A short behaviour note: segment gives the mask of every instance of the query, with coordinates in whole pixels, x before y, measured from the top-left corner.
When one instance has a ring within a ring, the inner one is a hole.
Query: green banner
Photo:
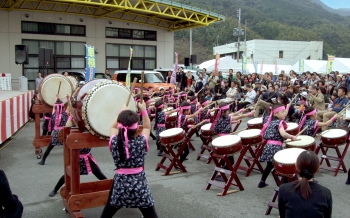
[[[242,66],[242,70],[243,74],[247,74],[247,56],[242,56],[242,64],[243,62]]]
[[[335,56],[329,55],[328,55],[327,70],[327,74],[328,74],[332,71],[332,67],[334,60]]]
[[[304,71],[304,59],[300,59],[299,62],[299,73],[305,72]]]

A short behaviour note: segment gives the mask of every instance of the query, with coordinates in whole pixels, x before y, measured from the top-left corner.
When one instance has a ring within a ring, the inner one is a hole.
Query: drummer
[[[262,188],[268,185],[265,182],[267,178],[274,166],[273,163],[273,155],[282,149],[282,144],[284,139],[296,140],[295,136],[291,135],[286,132],[287,126],[285,119],[288,114],[289,105],[288,103],[287,108],[282,104],[277,103],[273,105],[269,117],[264,117],[263,120],[264,125],[261,133],[263,137],[267,142],[260,157],[260,161],[262,162],[266,161],[267,163],[260,181],[257,188]]]
[[[242,112],[246,110],[244,109],[243,109],[237,112],[233,113],[230,114],[230,104],[226,102],[220,102],[218,106],[219,106],[217,114],[213,123],[212,126],[214,126],[214,133],[218,134],[220,136],[227,135],[231,133],[232,131],[232,121],[241,119],[246,117],[253,116],[251,115],[255,112],[254,110],[248,114],[244,114],[238,115]],[[231,165],[235,164],[234,163],[234,157],[232,156],[227,157],[230,161]],[[218,181],[223,181],[223,179],[220,174],[214,179]],[[225,169],[228,169],[228,166],[224,166]]]
[[[316,109],[312,107],[309,107],[304,110],[304,115],[302,118],[300,124],[299,122],[299,127],[298,132],[303,129],[307,126],[308,127],[303,133],[303,135],[306,135],[314,137],[317,132],[319,127],[329,126],[333,122],[340,116],[336,114],[331,118],[331,119],[326,122],[320,122],[316,119],[316,115],[317,111]]]
[[[211,114],[209,114],[217,109],[215,108],[212,109],[206,108],[204,109],[203,109],[201,113],[199,115],[199,120],[200,122],[206,119],[210,119],[211,118]],[[210,104],[211,102],[208,100],[204,98],[202,98],[202,100],[200,102],[200,106],[203,108]]]
[[[163,151],[160,144],[160,139],[159,135],[162,131],[166,130],[165,123],[166,117],[174,112],[176,112],[176,110],[168,111],[164,111],[164,103],[162,100],[158,100],[155,104],[156,111],[155,118],[155,122],[154,129],[156,130],[156,134],[157,142],[156,140],[157,148],[159,151],[158,156],[163,156]]]
[[[152,120],[152,116],[154,116],[151,112],[154,107],[153,108],[150,104],[154,101],[152,99],[147,96],[145,96],[144,95],[143,100],[146,104],[146,110],[150,119],[151,120]],[[151,130],[150,135],[154,141],[155,140],[157,139],[152,132]],[[142,125],[142,121],[141,119],[139,124]],[[141,118],[142,118],[141,114],[139,114]],[[139,102],[138,100],[137,102]]]
[[[196,96],[191,96],[190,98],[191,114],[194,114],[197,110],[198,112],[198,108],[200,105],[198,102],[198,100]],[[198,116],[197,116],[193,118],[195,122],[195,123],[199,123],[199,121]],[[196,127],[195,134],[196,132],[196,137],[199,137],[198,129]],[[199,114],[201,114],[200,112]]]
[[[110,149],[115,164],[117,168],[110,191],[107,203],[102,213],[101,218],[111,218],[120,208],[138,208],[142,213],[144,218],[158,218],[154,205],[154,201],[148,185],[145,173],[143,169],[146,152],[149,150],[148,139],[150,131],[150,121],[146,109],[145,103],[138,104],[140,107],[143,120],[143,129],[141,135],[134,137],[138,127],[139,116],[134,112],[124,107],[124,110],[120,113],[112,124],[110,134],[109,151]]]
[[[296,167],[299,172],[299,180],[295,182],[283,184],[279,187],[278,200],[278,205],[279,213],[281,218],[298,217],[319,217],[330,218],[332,214],[332,195],[329,189],[320,185],[314,181],[314,174],[318,172],[319,168],[319,160],[316,154],[311,151],[303,151],[298,157],[296,163]]]
[[[64,106],[64,105],[62,101],[57,97],[57,99],[53,107],[53,113],[52,111],[51,121],[52,137],[51,141],[44,154],[42,160],[37,164],[42,165],[44,165],[47,158],[53,148],[57,145],[62,145],[58,138],[58,133],[66,123],[68,118],[68,114],[64,111],[63,112]],[[69,99],[69,95],[67,93],[67,99]]]

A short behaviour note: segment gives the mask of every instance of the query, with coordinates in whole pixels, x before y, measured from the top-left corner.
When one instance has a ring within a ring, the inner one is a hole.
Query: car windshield
[[[163,78],[161,74],[159,73],[147,73],[149,74],[145,74],[145,81],[148,83],[161,83],[163,82]]]

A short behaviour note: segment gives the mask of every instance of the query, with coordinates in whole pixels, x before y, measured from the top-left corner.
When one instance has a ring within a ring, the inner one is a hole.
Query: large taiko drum
[[[247,121],[248,130],[249,129],[260,129],[260,131],[263,127],[263,118],[261,117],[257,118],[254,118]]]
[[[109,138],[110,134],[110,126],[120,112],[123,105],[126,101],[129,94],[129,89],[124,86],[119,82],[103,79],[99,79],[97,80],[93,80],[87,83],[77,91],[73,97],[73,116],[77,123],[80,131],[89,130],[93,135],[97,135],[103,138]],[[133,98],[131,98],[128,107],[131,111],[136,111],[136,104]]]
[[[180,143],[184,140],[185,136],[184,132],[182,128],[174,128],[166,130],[162,131],[159,135],[160,139],[162,145],[175,145]]]
[[[331,130],[326,130],[321,133],[321,142],[329,146],[342,145],[346,143],[347,137],[347,133],[345,130],[341,129],[329,129]]]
[[[45,104],[49,106],[53,106],[54,105],[57,93],[60,97],[62,102],[65,104],[67,103],[67,98],[63,97],[69,94],[71,97],[73,90],[73,88],[71,83],[69,79],[66,77],[60,74],[50,74],[45,77],[40,83],[38,87],[38,99]],[[58,92],[59,89],[59,94]]]
[[[250,129],[240,132],[237,134],[241,139],[243,145],[248,145],[253,146],[262,142],[262,136],[260,135],[261,131],[261,129]]]
[[[277,172],[283,175],[291,176],[296,173],[297,173],[296,166],[295,168],[296,161],[299,155],[304,151],[306,151],[304,149],[296,148],[290,148],[282,150],[281,150],[277,152],[274,156],[274,167]]]
[[[301,140],[296,141],[287,141],[286,144],[286,148],[301,148],[301,149],[314,151],[316,146],[315,139],[313,137],[305,135],[301,135],[296,138]]]
[[[78,86],[79,84],[77,79],[73,76],[65,76],[68,78],[72,85],[73,90],[75,90]]]
[[[201,135],[205,137],[208,137],[213,135],[213,131],[211,129],[211,125],[213,124],[209,123],[207,124],[206,124],[202,126],[201,127]]]
[[[176,126],[177,119],[178,117],[177,112],[174,112],[170,114],[166,119],[166,129],[175,128]]]
[[[286,132],[292,135],[296,135],[298,134],[298,130],[299,126],[297,123],[287,123],[287,127]]]
[[[227,135],[216,138],[212,141],[213,151],[215,154],[219,155],[223,155],[232,156],[237,153],[241,151],[242,147],[242,144],[241,139],[239,136],[235,135]]]

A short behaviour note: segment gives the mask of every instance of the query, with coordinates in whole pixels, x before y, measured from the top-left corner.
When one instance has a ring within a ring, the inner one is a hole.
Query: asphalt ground
[[[222,190],[213,186],[210,190],[206,190],[207,182],[214,170],[214,163],[206,164],[204,160],[196,160],[201,144],[200,138],[194,136],[192,142],[197,151],[191,151],[188,157],[190,159],[184,163],[188,172],[167,176],[160,176],[164,171],[154,171],[161,158],[157,156],[155,141],[150,139],[150,150],[146,158],[145,170],[150,188],[155,201],[155,207],[160,218],[204,218],[219,217],[223,218],[240,217],[278,217],[278,210],[273,209],[270,215],[264,216],[269,201],[276,186],[271,174],[267,180],[269,186],[262,189],[256,188],[261,177],[260,173],[253,171],[249,177],[245,177],[245,171],[238,171],[238,176],[244,187],[244,190],[222,197],[215,195]],[[18,195],[24,206],[23,217],[37,218],[52,217],[66,218],[70,217],[63,209],[62,199],[59,194],[52,198],[48,197],[49,193],[63,174],[63,147],[55,147],[47,159],[44,166],[39,165],[32,144],[34,136],[34,122],[29,122],[17,132],[13,140],[4,142],[1,147],[0,169],[4,170],[8,177],[13,193]],[[333,198],[333,217],[338,218],[349,217],[350,187],[344,184],[348,174],[341,172],[335,177],[331,171],[320,170],[314,179],[331,190]],[[109,178],[113,178],[115,167],[110,153],[106,147],[93,149],[92,153],[104,174]],[[140,218],[141,214],[138,209],[122,209],[113,217],[134,218]],[[86,218],[97,218],[102,214],[103,206],[82,211]],[[81,182],[97,180],[93,174],[81,177]],[[349,155],[345,156],[345,166],[350,167]],[[245,119],[239,129],[245,128],[247,119]],[[316,139],[317,145],[320,139]],[[239,155],[235,155],[236,161]]]

